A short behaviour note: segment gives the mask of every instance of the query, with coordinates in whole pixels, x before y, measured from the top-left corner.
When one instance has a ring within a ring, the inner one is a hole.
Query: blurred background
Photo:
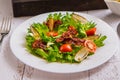
[[[106,9],[107,7],[104,1],[105,0],[0,0],[0,14],[7,15],[13,15],[14,17],[27,16],[32,16],[37,15],[41,13],[55,11],[82,11],[91,10],[102,9]]]
[[[12,0],[0,0],[0,15],[4,15],[2,16],[7,15],[10,16],[8,15],[13,15]]]

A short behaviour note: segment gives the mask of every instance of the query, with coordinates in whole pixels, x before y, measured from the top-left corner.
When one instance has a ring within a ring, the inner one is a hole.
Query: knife
[[[117,27],[117,32],[120,39],[120,22]]]

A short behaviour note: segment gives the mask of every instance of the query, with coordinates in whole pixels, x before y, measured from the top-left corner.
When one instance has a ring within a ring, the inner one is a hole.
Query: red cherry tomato
[[[95,52],[97,47],[96,48],[96,44],[92,41],[90,40],[86,40],[84,43],[84,45],[89,51],[90,52]]]
[[[47,36],[51,36],[54,37],[58,35],[58,32],[50,31],[52,32],[48,32],[47,35]]]
[[[96,30],[95,26],[94,28],[92,28],[88,30],[86,30],[86,32],[87,36],[91,36],[95,34]]]
[[[60,47],[60,51],[63,52],[71,52],[72,50],[72,48],[70,44],[64,44]]]

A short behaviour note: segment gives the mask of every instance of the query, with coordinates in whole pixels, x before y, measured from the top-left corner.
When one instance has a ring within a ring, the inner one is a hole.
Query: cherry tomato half
[[[72,48],[70,44],[64,44],[60,46],[60,51],[63,52],[71,52],[72,50]]]
[[[58,35],[58,32],[50,31],[52,32],[48,32],[47,35],[47,36],[51,36],[54,37]]]
[[[84,43],[84,45],[89,51],[90,52],[95,52],[97,47],[96,48],[96,44],[92,41],[90,40],[86,40]]]
[[[95,26],[94,28],[92,28],[88,30],[86,30],[86,32],[87,36],[91,36],[95,34],[96,30]]]

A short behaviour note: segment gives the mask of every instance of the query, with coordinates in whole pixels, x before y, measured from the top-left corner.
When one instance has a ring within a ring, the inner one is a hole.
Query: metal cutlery
[[[5,36],[6,35],[10,32],[11,26],[12,17],[3,17],[2,23],[0,27],[0,33],[1,35],[0,44]]]
[[[117,32],[120,39],[120,22],[117,27]]]

